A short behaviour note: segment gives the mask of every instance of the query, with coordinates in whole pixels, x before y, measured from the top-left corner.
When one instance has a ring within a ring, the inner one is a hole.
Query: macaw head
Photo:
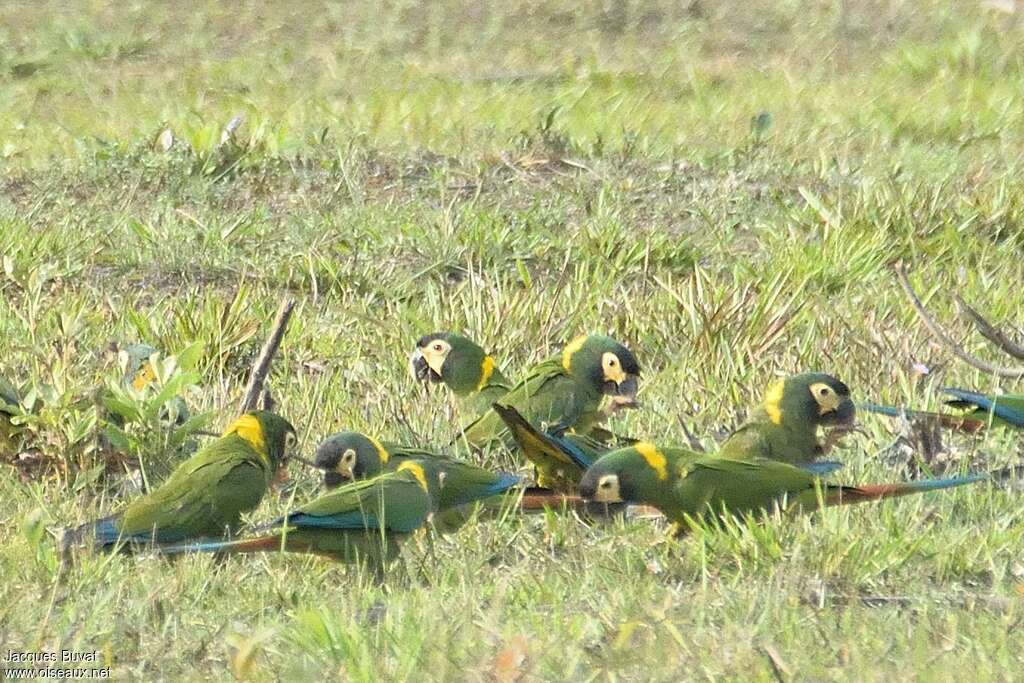
[[[579,495],[587,500],[608,504],[625,502],[647,504],[657,506],[670,492],[672,486],[678,475],[676,471],[679,449],[661,448],[650,442],[640,442],[629,447],[616,450],[601,456],[584,474],[578,486]]]
[[[576,379],[593,387],[603,393],[613,397],[619,403],[626,406],[635,405],[640,373],[640,367],[633,353],[623,345],[611,338],[603,335],[580,336],[565,347],[562,356],[562,364],[565,370]]]
[[[288,458],[296,449],[298,440],[295,429],[287,420],[272,412],[266,411],[250,411],[241,416],[228,426],[223,436],[236,435],[248,443],[265,461],[271,472],[275,473],[287,463]]]
[[[389,453],[377,440],[360,433],[348,431],[336,433],[323,440],[315,451],[314,464],[324,471],[323,483],[326,488],[331,489],[348,482],[378,475],[382,471],[390,457]]]
[[[848,386],[838,379],[828,374],[812,372],[789,376],[772,384],[766,393],[762,406],[773,424],[794,426],[805,425],[827,427],[853,424],[856,412]]]
[[[447,332],[439,332],[420,337],[410,359],[412,372],[417,381],[435,383],[444,382],[456,395],[466,395],[484,388],[495,370],[495,361],[481,347],[471,340],[463,336]]]

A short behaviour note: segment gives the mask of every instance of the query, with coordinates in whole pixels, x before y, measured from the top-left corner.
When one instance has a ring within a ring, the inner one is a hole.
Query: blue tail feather
[[[1018,427],[1024,427],[1024,413],[999,401],[998,397],[993,398],[977,392],[955,388],[944,388],[943,392],[961,401],[974,405],[984,412],[989,412],[1011,424]]]
[[[857,403],[857,409],[872,413],[879,414],[891,417],[899,417],[909,412],[906,409],[893,406],[887,406],[871,403]]]
[[[495,495],[502,493],[522,483],[524,479],[517,475],[502,472],[498,474],[498,479],[486,489],[486,496]]]
[[[106,545],[116,543],[121,537],[120,531],[115,523],[115,518],[111,518],[100,519],[93,523],[92,528],[92,532],[98,545]]]
[[[584,470],[589,468],[593,463],[593,459],[589,457],[578,447],[566,438],[549,433],[547,436],[551,439],[560,450],[570,457],[573,462]]]
[[[922,490],[936,490],[950,488],[978,482],[987,480],[992,477],[988,474],[977,474],[961,477],[940,479],[922,480],[911,482],[915,489]]]

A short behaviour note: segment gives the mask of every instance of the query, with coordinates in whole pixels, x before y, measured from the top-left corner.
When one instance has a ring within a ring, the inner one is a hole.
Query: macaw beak
[[[288,481],[290,480],[290,474],[285,460],[276,470],[272,478],[270,486],[274,489],[278,488]]]
[[[442,381],[441,376],[432,369],[427,362],[420,349],[418,347],[410,356],[410,367],[413,375],[416,380],[424,383],[428,382],[437,383]]]
[[[621,407],[630,408],[634,408],[639,406],[636,397],[638,390],[638,376],[634,375],[628,375],[626,379],[616,386],[613,401]]]
[[[585,500],[592,500],[596,493],[596,477],[589,478],[585,476],[579,485],[577,491],[579,496]]]
[[[856,416],[856,410],[855,405],[849,397],[845,397],[840,403],[835,410],[829,412],[822,416],[819,421],[819,425],[829,427],[850,425],[854,423]]]
[[[324,473],[323,480],[323,486],[327,489],[333,489],[351,481],[340,473],[333,471],[328,471]]]

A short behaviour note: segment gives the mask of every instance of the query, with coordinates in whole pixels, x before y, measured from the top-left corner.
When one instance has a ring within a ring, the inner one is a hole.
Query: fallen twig
[[[982,360],[970,354],[960,347],[931,316],[913,289],[902,263],[897,263],[892,267],[904,292],[922,321],[935,337],[955,355],[970,366],[983,372],[1003,378],[1019,379],[1024,377],[1024,367],[1011,367],[999,366]]]
[[[257,408],[265,380],[274,356],[282,340],[295,304],[294,299],[285,299],[279,308],[271,333],[253,367],[240,408],[242,412],[248,412]]]

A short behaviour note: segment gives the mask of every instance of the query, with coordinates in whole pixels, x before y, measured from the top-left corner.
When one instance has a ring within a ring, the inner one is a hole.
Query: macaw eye
[[[433,350],[440,353],[443,349],[442,345],[438,343],[433,345]]]
[[[290,432],[286,434],[285,445],[287,450],[294,448],[297,442],[297,436],[293,433]]]
[[[828,387],[822,387],[819,392],[819,395],[823,397],[828,395],[832,392],[831,391]]]
[[[605,489],[613,487],[612,486],[612,482],[609,480],[605,480],[600,483],[600,487]]]
[[[346,463],[354,461],[356,457],[355,451],[351,449],[347,449],[343,455],[343,459]]]

